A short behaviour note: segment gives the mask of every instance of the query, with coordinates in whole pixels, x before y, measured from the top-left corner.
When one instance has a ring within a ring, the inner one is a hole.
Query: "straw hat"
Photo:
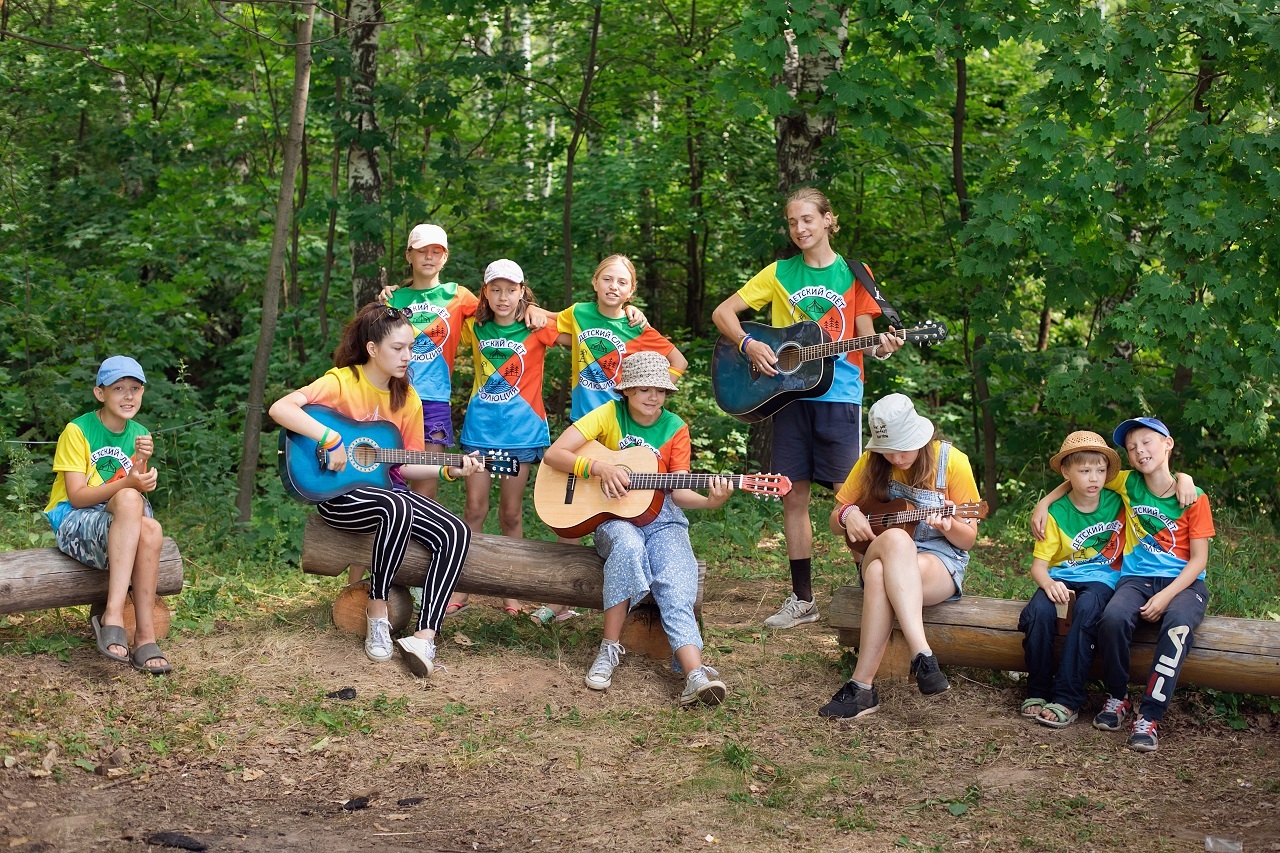
[[[666,357],[659,353],[651,351],[642,351],[625,358],[622,363],[621,378],[615,385],[615,389],[619,391],[634,387],[652,387],[673,391],[677,390],[669,372],[669,362]]]
[[[1061,445],[1061,450],[1050,459],[1050,466],[1056,472],[1061,473],[1061,461],[1074,452],[1090,451],[1102,454],[1107,459],[1107,480],[1111,480],[1118,473],[1120,466],[1120,460],[1117,452],[1109,446],[1101,435],[1090,431],[1075,431],[1068,435]]]
[[[881,398],[869,409],[868,420],[871,437],[865,448],[869,451],[888,452],[906,452],[923,448],[930,442],[934,433],[934,426],[930,420],[916,413],[911,399],[904,395],[895,393]]]

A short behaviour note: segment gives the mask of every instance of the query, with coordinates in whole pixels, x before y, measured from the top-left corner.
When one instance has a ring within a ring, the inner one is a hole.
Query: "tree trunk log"
[[[1208,616],[1195,632],[1194,643],[1180,673],[1178,682],[1225,691],[1280,696],[1280,622]],[[941,664],[1001,670],[1024,671],[1023,634],[1017,630],[1018,618],[1026,602],[967,595],[960,600],[923,608],[926,638]],[[847,585],[837,590],[828,607],[828,623],[838,631],[841,644],[856,647],[861,620],[863,591]],[[1130,682],[1144,685],[1152,665],[1157,629],[1153,624],[1139,624],[1131,646]],[[907,677],[906,653],[893,657],[894,644],[906,649],[900,631],[896,628],[880,674],[889,677]],[[1100,664],[1095,664],[1093,677],[1101,677]]]
[[[88,604],[106,604],[109,573],[86,566],[54,548],[45,548],[4,552],[0,552],[0,614]],[[160,596],[178,594],[183,586],[183,561],[173,539],[165,538],[161,549],[157,591]]]

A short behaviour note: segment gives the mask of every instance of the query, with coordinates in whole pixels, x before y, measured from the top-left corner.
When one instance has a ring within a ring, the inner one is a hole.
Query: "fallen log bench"
[[[592,547],[475,533],[455,591],[587,609],[601,609],[603,596],[603,561]],[[335,624],[339,629],[364,636],[367,583],[358,581],[367,573],[373,538],[371,534],[354,534],[334,529],[314,514],[306,521],[300,565],[304,572],[324,576],[348,576],[349,585],[337,597],[332,608]],[[649,599],[631,608],[620,639],[627,650],[658,659],[669,659],[672,654],[655,604]],[[394,578],[388,604],[393,630],[402,631],[412,617],[412,600],[407,588],[422,585],[431,553],[418,543],[410,540],[403,563]],[[695,616],[700,620],[706,565],[700,559]]]
[[[0,552],[0,615],[79,605],[105,605],[107,597],[108,572],[93,568],[70,557],[56,547]],[[157,635],[162,638],[167,636],[170,628],[170,610],[161,596],[174,595],[182,591],[184,580],[183,561],[176,543],[166,536],[162,544],[157,582],[157,594],[153,611]],[[132,595],[125,605],[125,626],[129,644],[133,644],[135,624]]]
[[[1280,696],[1280,622],[1208,616],[1196,631],[1193,646],[1180,672],[1179,682],[1229,692]],[[1017,629],[1019,616],[1026,602],[967,595],[959,600],[923,608],[925,633],[933,652],[942,664],[999,670],[1024,671],[1023,634]],[[828,608],[828,623],[837,630],[841,646],[858,647],[863,598],[861,588],[846,586],[836,591]],[[1131,645],[1130,682],[1145,684],[1153,661],[1158,626],[1140,622]],[[896,624],[878,674],[891,678],[908,678],[911,652]],[[1101,677],[1100,664],[1095,662],[1093,677]]]

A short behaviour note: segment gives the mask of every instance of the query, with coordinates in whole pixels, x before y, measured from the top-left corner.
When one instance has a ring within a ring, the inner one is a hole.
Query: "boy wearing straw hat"
[[[1076,720],[1085,700],[1085,685],[1094,661],[1099,621],[1119,578],[1124,551],[1125,505],[1119,493],[1103,488],[1120,470],[1119,456],[1100,435],[1089,431],[1072,432],[1049,462],[1052,469],[1061,474],[1072,490],[1049,506],[1044,540],[1035,542],[1031,574],[1039,588],[1023,610],[1019,619],[1028,676],[1027,695],[1021,706],[1021,715],[1053,728],[1064,728]],[[1058,607],[1068,605],[1072,592],[1077,599],[1060,660],[1054,661],[1054,641],[1057,633]]]

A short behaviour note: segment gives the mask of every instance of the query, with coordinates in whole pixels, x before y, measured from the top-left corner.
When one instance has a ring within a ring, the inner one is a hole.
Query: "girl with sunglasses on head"
[[[334,528],[350,532],[373,534],[365,654],[374,662],[388,661],[393,655],[386,599],[393,579],[403,561],[410,537],[432,552],[423,587],[422,606],[415,633],[397,641],[413,674],[428,677],[435,668],[435,636],[466,556],[472,534],[463,521],[431,499],[404,488],[387,489],[361,486],[317,505],[320,517]],[[335,367],[313,382],[280,398],[271,406],[269,414],[281,427],[316,440],[328,451],[328,469],[342,472],[348,461],[343,436],[326,427],[302,409],[307,404],[324,405],[355,421],[383,420],[394,424],[401,433],[405,450],[425,450],[421,399],[406,378],[416,332],[400,310],[377,304],[366,305],[346,327],[334,356]],[[393,468],[392,481],[399,483],[469,476],[483,469],[479,460],[466,456],[460,468],[431,465],[404,465]]]

